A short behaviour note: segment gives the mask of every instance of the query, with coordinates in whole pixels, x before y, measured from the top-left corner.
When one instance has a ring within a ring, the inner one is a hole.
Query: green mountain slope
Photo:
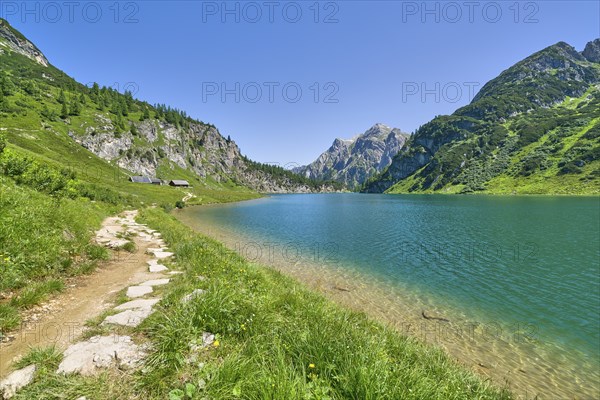
[[[113,89],[96,85],[90,88],[77,82],[50,64],[38,49],[4,20],[0,20],[0,131],[4,133],[14,149],[59,165],[72,167],[83,176],[128,192],[131,185],[126,181],[130,175],[156,176],[165,180],[182,179],[190,181],[200,197],[211,197],[214,201],[233,200],[248,197],[250,191],[265,192],[307,192],[331,189],[332,187],[299,176],[283,169],[252,162],[243,156],[233,140],[223,137],[214,125],[195,120],[182,111],[163,105],[152,105],[134,98],[130,92],[120,93]],[[138,188],[134,189],[142,198],[159,199],[173,192],[168,189]]]
[[[395,193],[422,192],[468,193],[594,194],[600,193],[600,64],[595,56],[600,46],[600,38],[588,44],[583,54],[562,42],[538,52],[513,66],[485,85],[469,105],[458,110],[450,116],[439,116],[417,130],[394,160],[388,169],[365,185],[362,191]]]

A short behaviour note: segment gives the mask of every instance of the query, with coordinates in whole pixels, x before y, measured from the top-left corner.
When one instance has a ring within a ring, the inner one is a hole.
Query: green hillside
[[[600,64],[586,59],[567,44],[561,42],[539,52],[516,64],[485,85],[471,103],[449,116],[439,116],[417,130],[387,170],[367,183],[362,191],[396,193],[450,193],[531,194],[600,194]],[[600,39],[587,45],[600,46]]]

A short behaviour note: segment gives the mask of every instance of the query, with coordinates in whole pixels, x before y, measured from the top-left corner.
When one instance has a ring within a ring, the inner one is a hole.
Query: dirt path
[[[63,350],[75,342],[85,328],[85,322],[111,308],[116,293],[134,284],[138,284],[149,279],[156,279],[158,275],[148,272],[148,261],[154,257],[145,253],[147,249],[161,246],[162,242],[158,235],[134,222],[135,212],[125,212],[123,218],[113,217],[104,221],[102,229],[97,233],[96,241],[110,247],[115,247],[123,243],[123,240],[116,237],[117,232],[136,232],[137,236],[130,238],[138,246],[134,254],[123,251],[114,251],[111,260],[103,264],[92,274],[74,279],[65,291],[45,304],[37,307],[28,315],[19,330],[11,333],[12,341],[0,344],[0,379],[9,373],[12,362],[27,353],[30,347],[43,347],[54,345]]]

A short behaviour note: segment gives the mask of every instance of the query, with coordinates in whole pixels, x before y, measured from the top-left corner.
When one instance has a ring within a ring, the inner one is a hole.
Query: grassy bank
[[[23,399],[35,398],[42,399],[86,395],[88,399],[120,398],[159,399],[209,398],[216,399],[509,399],[509,393],[494,388],[448,359],[442,352],[402,336],[370,320],[364,315],[341,308],[289,278],[271,269],[249,263],[217,242],[197,234],[160,209],[147,209],[142,212],[142,222],[159,231],[176,254],[176,267],[184,271],[162,293],[163,299],[157,312],[137,328],[126,332],[140,341],[150,341],[152,350],[142,370],[131,374],[106,372],[95,378],[63,377],[53,373],[61,357],[49,350],[37,351],[31,356],[41,369],[33,385],[23,390],[16,398]],[[198,349],[204,331],[216,334],[216,340],[210,348]],[[186,305],[180,299],[198,287],[206,292]]]

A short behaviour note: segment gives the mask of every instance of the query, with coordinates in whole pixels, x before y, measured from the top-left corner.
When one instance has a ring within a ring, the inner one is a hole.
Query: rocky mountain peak
[[[377,135],[385,135],[389,134],[392,130],[393,129],[386,125],[381,123],[378,123],[374,125],[361,136],[365,137]]]
[[[0,51],[6,51],[3,49],[7,48],[15,52],[23,55],[46,67],[50,64],[42,52],[24,36],[10,25],[6,20],[0,18]]]
[[[600,63],[600,38],[599,38],[592,41],[588,42],[585,48],[582,53],[583,57],[585,57],[588,61],[596,63]]]
[[[385,124],[377,123],[362,134],[356,136],[351,140],[335,139],[331,147],[323,153],[311,164],[294,169],[294,171],[308,178],[323,180],[334,180],[353,188],[360,186],[369,178],[382,170],[390,164],[393,158],[403,146],[409,135],[396,128],[392,129]]]

